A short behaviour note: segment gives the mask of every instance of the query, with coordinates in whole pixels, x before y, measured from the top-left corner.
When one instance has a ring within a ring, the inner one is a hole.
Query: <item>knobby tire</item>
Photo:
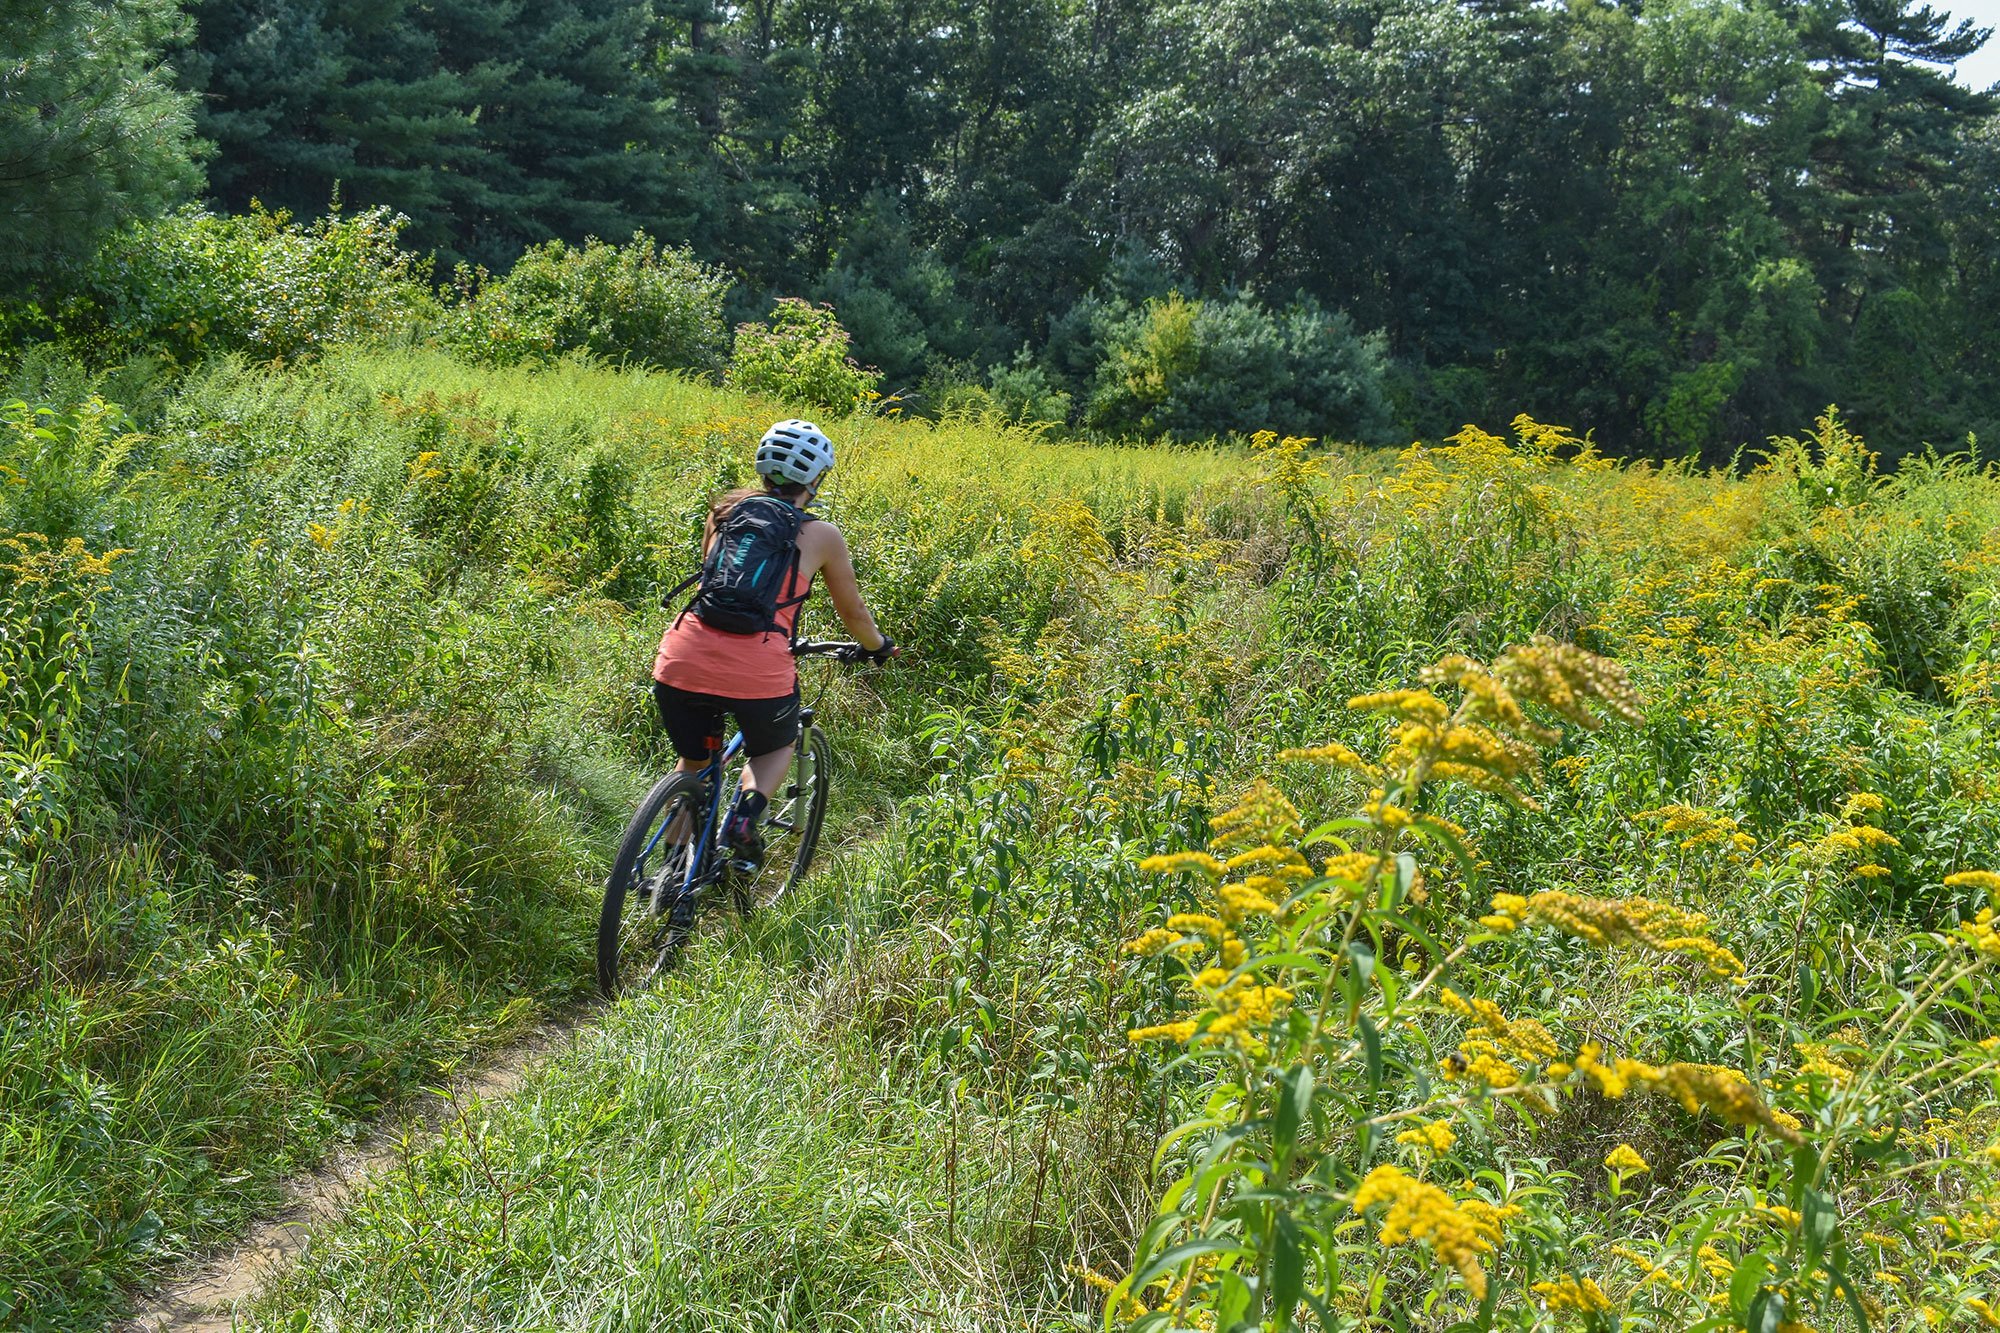
[[[644,872],[649,878],[673,881],[657,885],[658,892],[677,892],[679,874],[661,875],[676,863],[671,844],[664,836],[646,854],[656,826],[684,809],[692,820],[691,834],[699,834],[704,819],[703,788],[699,774],[675,772],[660,780],[640,803],[626,829],[607,882],[598,928],[597,971],[600,988],[607,997],[615,997],[624,985],[649,981],[683,940],[675,937],[665,912],[652,913],[650,900],[642,901],[632,892],[638,887],[641,858],[645,856]],[[621,977],[621,971],[630,971],[635,965],[645,969],[638,977]],[[641,950],[653,953],[651,959],[626,956]]]

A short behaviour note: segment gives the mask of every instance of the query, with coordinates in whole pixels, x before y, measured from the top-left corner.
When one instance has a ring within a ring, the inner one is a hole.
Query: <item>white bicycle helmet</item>
[[[781,484],[811,485],[834,463],[834,450],[830,441],[812,422],[794,419],[774,423],[763,436],[755,460],[756,471],[768,480]]]

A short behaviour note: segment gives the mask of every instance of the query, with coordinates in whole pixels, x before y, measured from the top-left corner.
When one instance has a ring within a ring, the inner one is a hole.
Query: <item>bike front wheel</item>
[[[792,762],[777,792],[771,796],[763,824],[764,852],[755,874],[733,873],[732,885],[737,912],[744,914],[770,906],[798,886],[811,867],[823,825],[829,789],[832,751],[823,731],[812,725],[800,737]]]
[[[605,890],[597,937],[597,974],[601,990],[608,998],[651,981],[685,940],[688,914],[673,911],[687,878],[688,860],[700,831],[704,810],[703,785],[698,774],[676,772],[660,780],[640,803],[625,831]]]

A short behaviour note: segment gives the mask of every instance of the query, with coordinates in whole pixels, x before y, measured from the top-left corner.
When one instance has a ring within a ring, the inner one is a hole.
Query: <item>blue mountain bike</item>
[[[726,889],[742,915],[774,903],[805,878],[823,828],[832,751],[810,708],[801,709],[801,732],[790,770],[770,798],[763,826],[764,854],[753,868],[736,861],[721,837],[726,805],[741,781],[743,739],[739,732],[697,772],[675,772],[660,780],[640,803],[624,833],[605,892],[598,930],[597,963],[599,985],[607,996],[648,983],[669,963],[691,934],[700,905]],[[822,656],[851,664],[868,656],[857,642],[799,640],[791,649],[797,657]]]

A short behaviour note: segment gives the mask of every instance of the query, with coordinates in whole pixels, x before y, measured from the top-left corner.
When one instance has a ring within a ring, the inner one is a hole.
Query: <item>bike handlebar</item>
[[[856,641],[832,641],[798,640],[791,645],[791,652],[795,657],[816,656],[829,656],[843,663],[854,663],[870,659],[873,655]]]

